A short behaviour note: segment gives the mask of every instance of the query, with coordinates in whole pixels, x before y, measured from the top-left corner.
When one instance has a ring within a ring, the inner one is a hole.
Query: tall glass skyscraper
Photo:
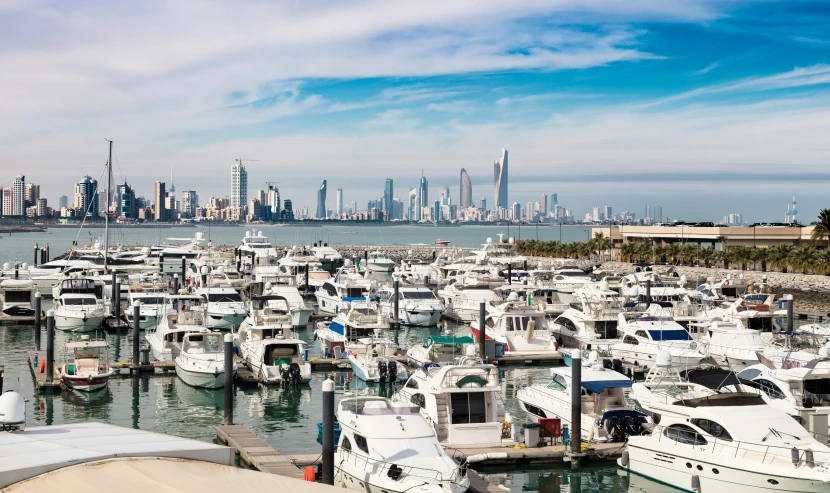
[[[466,170],[467,169],[462,168],[460,174],[460,199],[459,203],[462,208],[468,208],[472,206],[472,193],[471,180],[469,175]]]
[[[423,209],[428,202],[428,181],[423,175],[420,180],[418,191],[418,196],[417,205],[415,213],[415,218],[418,222],[423,219],[422,215]]]
[[[244,165],[240,163],[236,163],[232,168],[230,203],[230,207],[243,207],[247,205],[247,172]]]
[[[383,205],[383,210],[386,211],[389,215],[390,220],[393,219],[393,199],[394,195],[393,190],[393,178],[387,178],[385,183]]]
[[[498,208],[508,208],[508,152],[503,147],[501,156],[494,164],[494,185],[495,207]]]
[[[344,212],[343,197],[343,192],[342,188],[338,188],[336,191],[336,200],[337,214],[339,215],[343,213]]]
[[[326,210],[326,203],[327,181],[325,179],[318,190],[317,199],[317,206],[316,219],[326,219],[327,215]]]
[[[83,215],[94,216],[98,215],[98,202],[99,198],[98,193],[98,182],[89,176],[85,176],[75,187],[75,195],[74,208],[82,213]]]

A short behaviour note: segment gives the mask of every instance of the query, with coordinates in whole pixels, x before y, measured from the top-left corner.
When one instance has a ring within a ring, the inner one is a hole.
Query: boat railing
[[[343,461],[351,464],[358,468],[366,471],[370,471],[374,474],[386,476],[390,468],[394,466],[402,471],[400,479],[413,478],[420,478],[440,482],[444,481],[455,482],[459,479],[459,472],[458,468],[454,469],[452,474],[448,477],[436,470],[403,465],[370,458],[366,456],[358,454],[350,450],[344,450],[345,456]]]
[[[684,431],[683,439],[676,439],[665,436],[665,431],[668,427],[656,426],[653,433],[657,433],[659,442],[673,442],[678,446],[690,446],[699,451],[703,451],[716,455],[738,459],[756,461],[762,464],[802,467],[812,468],[817,466],[825,468],[830,467],[830,463],[825,460],[816,460],[814,451],[809,445],[795,446],[783,446],[737,441]],[[770,436],[779,435],[791,438],[791,435],[770,428]],[[824,434],[814,433],[820,438],[827,440],[828,436]],[[810,432],[804,430],[804,436],[810,436]],[[822,456],[827,457],[825,453],[819,452]]]

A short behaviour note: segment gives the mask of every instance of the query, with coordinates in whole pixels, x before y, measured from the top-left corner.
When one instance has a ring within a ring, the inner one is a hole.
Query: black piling
[[[116,281],[113,284],[113,295],[112,299],[113,305],[113,314],[115,318],[116,323],[120,323],[121,317],[121,287],[120,282]]]
[[[572,367],[571,408],[570,439],[570,450],[571,454],[581,454],[581,421],[582,417],[581,408],[581,371],[582,367],[581,358],[581,352],[579,348],[573,349],[571,369]],[[579,459],[574,465],[574,458],[572,458],[572,465],[578,466]]]
[[[647,308],[651,303],[652,302],[651,295],[651,279],[647,279],[646,282],[646,302]]]
[[[508,263],[508,284],[511,285],[512,285],[512,262],[510,263]]]
[[[479,304],[479,312],[480,348],[480,357],[483,361],[487,361],[486,350],[486,325],[485,321],[486,315],[486,305],[484,301]]]
[[[0,395],[2,395],[4,386],[4,367],[0,366]]]
[[[233,425],[233,363],[233,338],[232,334],[225,334],[224,339],[224,425]]]
[[[51,384],[54,374],[54,336],[55,326],[54,311],[50,309],[47,313],[47,330],[46,353],[46,382]]]
[[[783,296],[786,312],[786,326],[788,332],[793,332],[794,328],[793,302],[793,297],[789,293]]]
[[[45,259],[47,263],[50,259],[50,255],[49,253],[50,251],[49,246],[48,242],[45,248]]]
[[[42,321],[41,300],[42,300],[40,292],[35,292],[34,309],[35,307],[35,321],[34,333],[35,350],[39,351],[41,347],[41,329]]]
[[[329,378],[323,382],[322,388],[323,392],[323,416],[322,420],[323,424],[322,451],[322,483],[334,486],[334,421],[335,417],[334,408],[334,382]]]
[[[164,272],[164,256],[161,252],[159,255],[159,272],[163,274]]]
[[[172,290],[173,294],[178,294],[179,290],[179,276],[176,272],[173,276],[173,283]]]
[[[305,270],[304,274],[305,278],[304,280],[305,286],[304,288],[305,294],[308,294],[310,290],[309,289],[309,265],[308,262],[305,266]]]
[[[400,326],[399,298],[399,280],[394,280],[393,283],[394,294],[393,313],[393,323],[395,328],[399,328]]]
[[[181,262],[181,283],[183,287],[186,283],[186,257],[182,255]]]
[[[140,301],[134,301],[132,308],[133,321],[132,348],[132,362],[133,366],[139,366],[139,352],[140,330]]]
[[[33,264],[34,266],[38,265],[39,255],[39,248],[36,244],[34,248],[34,260]]]

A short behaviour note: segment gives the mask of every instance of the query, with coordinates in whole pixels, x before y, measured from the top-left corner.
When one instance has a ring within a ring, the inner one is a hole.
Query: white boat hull
[[[468,481],[462,484],[445,482],[443,487],[437,484],[426,483],[423,479],[415,478],[415,480],[395,482],[384,475],[380,476],[356,471],[348,472],[336,465],[334,481],[336,485],[342,481],[346,489],[371,493],[463,493],[467,491],[469,486]],[[343,462],[335,460],[335,464],[343,464]],[[359,477],[353,474],[361,474]]]
[[[228,330],[238,327],[248,314],[241,312],[226,313],[220,312],[211,312],[209,311],[206,318],[206,326],[211,329]]]
[[[58,330],[74,332],[93,331],[100,329],[103,321],[103,315],[90,315],[85,317],[74,315],[63,315],[55,314],[55,328]]]
[[[443,313],[443,309],[437,308],[412,308],[401,310],[403,313],[402,322],[407,325],[426,327],[436,326],[440,320]]]
[[[200,388],[215,389],[224,387],[225,371],[213,372],[202,372],[189,370],[182,367],[178,361],[176,361],[176,372],[180,379],[187,384],[194,387]]]
[[[313,311],[314,310],[308,309],[291,309],[292,325],[295,327],[304,327],[308,325],[310,317]]]

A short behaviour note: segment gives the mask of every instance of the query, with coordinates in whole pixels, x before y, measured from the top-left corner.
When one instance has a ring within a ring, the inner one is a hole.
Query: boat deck
[[[39,370],[39,361],[46,361],[46,350],[41,350],[37,351],[33,350],[28,350],[28,366],[33,375],[35,381],[36,389],[41,390],[59,389],[61,386],[61,379],[57,364],[53,366],[53,377],[48,381],[46,373]],[[34,364],[35,355],[37,355],[38,363],[37,368]]]

